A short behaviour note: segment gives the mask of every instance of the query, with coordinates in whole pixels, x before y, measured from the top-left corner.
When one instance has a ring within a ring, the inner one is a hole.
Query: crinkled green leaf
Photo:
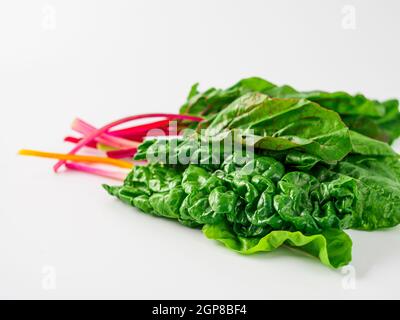
[[[353,218],[349,223],[349,227],[358,229],[371,230],[396,226],[400,223],[400,160],[394,157],[374,157],[352,156],[345,159],[330,170],[323,170],[319,175],[319,179],[329,184],[336,184],[337,180],[342,180],[341,186],[342,194],[341,200],[336,204],[336,208],[345,213],[351,213]],[[330,197],[335,196],[330,190]]]
[[[318,193],[319,184],[318,180],[309,174],[300,172],[291,172],[284,176],[278,185],[280,191],[281,192],[274,197],[274,207],[283,220],[292,224],[296,230],[302,231],[311,234],[319,233],[321,230],[313,216],[316,210],[319,214],[320,209],[318,203],[318,196],[314,193]],[[329,226],[333,228],[337,226]]]
[[[322,193],[319,182],[308,174],[300,172],[291,172],[286,174],[283,165],[275,159],[264,156],[256,156],[252,161],[242,162],[240,157],[231,156],[226,159],[220,169],[212,170],[192,164],[185,167],[164,165],[155,163],[147,166],[136,166],[128,176],[123,186],[116,187],[104,186],[108,192],[126,203],[152,215],[175,219],[187,226],[194,227],[205,225],[209,227],[226,225],[235,237],[246,244],[246,248],[251,245],[255,247],[245,252],[268,251],[272,248],[258,246],[258,242],[262,243],[268,239],[273,239],[275,234],[290,235],[282,243],[293,244],[298,238],[315,240],[297,244],[304,250],[320,257],[325,264],[337,266],[348,261],[348,251],[339,251],[335,253],[338,262],[333,262],[332,257],[327,260],[325,251],[321,246],[327,234],[334,234],[330,230],[333,225],[332,221],[337,221],[337,207],[328,205],[340,197],[331,192]],[[320,208],[316,200],[326,201],[327,205]],[[280,206],[289,203],[289,208]],[[333,250],[329,255],[334,256]],[[338,239],[342,236],[339,232]]]

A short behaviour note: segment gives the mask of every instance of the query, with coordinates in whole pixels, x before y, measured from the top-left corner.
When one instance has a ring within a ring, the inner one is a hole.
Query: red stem
[[[75,144],[81,141],[82,139],[83,138],[79,138],[68,136],[64,138],[65,143],[66,142],[75,143]],[[93,141],[89,143],[85,146],[88,147],[92,148],[97,149],[97,143],[94,141]]]
[[[142,137],[147,134],[148,131],[152,129],[160,129],[167,128],[169,124],[170,120],[160,120],[162,121],[157,121],[152,123],[141,125],[131,127],[118,130],[115,130],[108,132],[111,135],[122,137],[140,136]]]
[[[128,149],[114,150],[106,152],[107,156],[111,158],[117,159],[128,158],[132,158],[135,154],[137,152],[137,148],[132,148]]]

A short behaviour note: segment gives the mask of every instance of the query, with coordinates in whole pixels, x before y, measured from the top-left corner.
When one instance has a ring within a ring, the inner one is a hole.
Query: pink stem
[[[102,127],[96,131],[87,136],[79,142],[77,144],[68,154],[76,154],[82,147],[91,142],[102,134],[105,133],[112,128],[130,121],[146,118],[162,117],[166,117],[170,119],[179,119],[195,121],[202,121],[203,119],[199,117],[172,114],[157,113],[153,114],[145,114],[127,117],[118,120],[110,123]],[[55,172],[58,172],[59,168],[67,162],[64,160],[59,160],[53,168]]]
[[[106,145],[117,148],[129,148],[136,147],[139,143],[125,139],[109,135],[105,133],[95,139],[97,141]],[[89,135],[98,129],[77,117],[72,124],[72,129],[86,136]]]
[[[68,169],[70,169],[84,172],[113,179],[122,181],[126,179],[127,174],[122,172],[112,171],[105,170],[92,167],[71,162],[66,162],[65,165]]]

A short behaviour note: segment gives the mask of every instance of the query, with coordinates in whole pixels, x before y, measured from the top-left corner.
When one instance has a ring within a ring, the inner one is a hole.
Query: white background
[[[2,0],[0,6],[0,169],[0,297],[5,298],[244,298],[265,299],[290,298],[400,298],[400,245],[399,228],[371,233],[350,231],[354,243],[352,271],[331,270],[314,259],[282,249],[272,253],[246,257],[234,253],[207,239],[198,231],[189,229],[172,222],[144,215],[106,195],[100,186],[107,179],[71,172],[56,175],[51,172],[52,160],[17,157],[17,150],[21,147],[63,152],[72,147],[62,142],[74,117],[79,116],[98,126],[124,116],[145,112],[176,112],[185,98],[191,84],[199,81],[203,88],[214,86],[227,87],[242,77],[259,75],[279,84],[288,83],[302,90],[314,89],[360,91],[371,97],[382,99],[400,96],[399,1],[322,1],[318,0],[242,1],[227,0],[111,1],[34,1]],[[356,18],[355,29],[351,29],[345,14],[355,8]]]

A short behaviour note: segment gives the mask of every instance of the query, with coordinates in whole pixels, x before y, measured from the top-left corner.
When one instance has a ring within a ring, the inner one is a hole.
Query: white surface
[[[0,298],[248,298],[261,299],[286,298],[399,298],[400,238],[398,229],[369,233],[352,231],[355,278],[355,290],[347,286],[349,277],[325,267],[316,260],[282,249],[270,254],[246,257],[235,254],[208,240],[199,232],[168,221],[141,214],[106,195],[99,185],[107,180],[70,172],[54,175],[51,171],[52,161],[17,157],[17,149],[24,147],[53,151],[65,151],[71,146],[61,143],[73,118],[79,116],[97,125],[128,115],[148,111],[177,111],[192,83],[200,81],[203,87],[230,85],[241,77],[259,75],[278,83],[288,83],[300,89],[315,89],[360,91],[374,98],[400,97],[399,1],[260,1],[176,1],[2,1],[0,5],[0,104],[1,112],[0,141],[1,145],[0,218]],[[343,5],[353,5],[356,10],[356,29],[342,29]],[[50,280],[55,271],[55,289]]]

